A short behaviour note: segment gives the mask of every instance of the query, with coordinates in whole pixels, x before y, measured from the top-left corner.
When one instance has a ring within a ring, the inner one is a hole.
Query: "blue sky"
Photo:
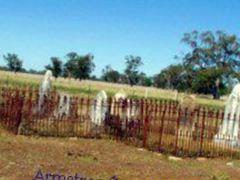
[[[73,51],[83,54],[90,52],[94,54],[94,60],[96,68],[93,74],[99,76],[103,68],[109,64],[114,68],[120,71],[124,69],[125,56],[131,54],[137,56],[141,56],[144,63],[141,70],[149,75],[153,75],[172,63],[179,62],[172,57],[187,48],[180,41],[184,32],[210,30],[214,31],[220,30],[239,35],[240,27],[240,1],[236,0],[147,0],[36,0],[0,0],[0,65],[5,64],[1,56],[8,52],[18,54],[24,61],[24,65],[27,69],[32,68],[39,70],[43,69],[45,65],[49,63],[51,56],[58,56],[64,60],[66,53]]]

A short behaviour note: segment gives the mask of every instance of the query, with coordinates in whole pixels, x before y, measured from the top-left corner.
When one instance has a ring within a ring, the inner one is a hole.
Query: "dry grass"
[[[80,96],[89,96],[93,97],[101,90],[105,90],[110,97],[121,89],[125,91],[129,96],[134,97],[145,97],[147,91],[148,98],[169,99],[174,100],[175,96],[175,92],[171,90],[167,90],[151,87],[146,87],[138,86],[130,87],[129,85],[109,83],[96,81],[92,81],[86,80],[80,81],[72,79],[71,80],[62,78],[58,78],[54,83],[54,85],[57,89],[57,90]],[[0,82],[5,85],[8,84],[8,85],[20,87],[21,86],[25,87],[26,86],[38,86],[41,81],[43,77],[42,75],[37,75],[21,73],[14,74],[13,72],[0,71]],[[208,106],[215,108],[224,108],[224,100],[214,100],[209,96],[196,95],[196,103],[201,105]],[[178,100],[185,94],[179,93]]]
[[[225,164],[231,160],[225,159],[209,159],[202,161],[198,161],[194,159],[186,159],[179,161],[172,161],[167,159],[167,156],[144,150],[140,150],[135,147],[125,145],[111,140],[95,139],[84,139],[54,138],[27,137],[23,136],[14,136],[5,131],[0,128],[0,179],[33,179],[36,172],[40,169],[45,173],[49,172],[70,175],[77,173],[96,179],[108,179],[115,175],[121,179],[237,179],[240,175],[240,160],[234,160],[231,167]],[[60,78],[54,83],[58,90],[66,92],[74,95],[85,96],[95,96],[97,92],[103,89],[107,91],[108,94],[112,95],[121,89],[125,91],[131,96],[144,97],[146,88],[148,91],[149,97],[153,98],[170,99],[174,99],[174,92],[169,90],[165,90],[153,88],[148,88],[137,86],[133,88],[127,85],[114,84],[94,81],[84,81],[68,80]],[[5,85],[6,84],[17,87],[22,86],[37,86],[40,82],[43,76],[19,73],[15,76],[13,73],[0,71],[0,82]],[[224,104],[223,101],[212,100],[208,97],[197,96],[197,104],[206,105],[214,107],[222,108]]]
[[[227,166],[226,163],[230,161],[226,159],[207,159],[203,161],[198,161],[194,159],[184,159],[180,161],[167,160],[167,156],[151,152],[144,150],[140,150],[136,148],[112,141],[89,139],[71,139],[63,138],[59,139],[53,138],[26,137],[22,136],[12,136],[0,129],[0,179],[33,179],[34,175],[39,169],[45,173],[49,172],[54,173],[58,173],[66,175],[71,175],[77,173],[96,179],[108,179],[115,175],[119,177],[119,179],[237,179],[240,175],[240,161],[238,160],[233,161],[233,166]]]

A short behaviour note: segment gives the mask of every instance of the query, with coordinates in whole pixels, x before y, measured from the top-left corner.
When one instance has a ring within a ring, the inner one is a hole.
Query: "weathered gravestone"
[[[194,110],[194,109],[196,105],[196,97],[193,95],[184,95],[181,99],[181,103],[180,101],[181,107],[182,109],[186,109],[186,108],[190,110]]]
[[[40,84],[39,91],[39,97],[37,103],[30,111],[32,111],[33,114],[44,115],[48,110],[47,102],[50,96],[51,91],[52,87],[52,72],[49,70],[47,70],[44,76],[42,83]],[[20,125],[19,124],[18,134],[24,134],[27,128],[28,129],[29,127],[29,121],[27,121],[24,119],[22,119]],[[30,120],[36,121],[38,119],[34,118]]]
[[[139,112],[139,103],[138,105],[137,100],[131,100],[127,98],[127,94],[122,90],[115,94],[114,98],[116,103],[115,104],[116,108],[119,108],[119,113],[121,118],[129,118],[129,119],[136,116]]]
[[[214,140],[217,143],[219,143],[223,145],[228,145],[234,147],[239,147],[240,145],[240,136],[239,127],[240,107],[240,84],[237,84],[233,89],[226,103],[225,108],[223,124],[220,127],[219,132],[215,135]]]
[[[127,97],[127,95],[124,90],[121,89],[118,93],[116,93],[114,97],[116,101],[117,100],[118,101],[119,100],[128,98]]]
[[[112,103],[111,113],[112,113],[114,117],[117,117],[117,115],[119,116],[121,124],[121,129],[124,130],[126,129],[126,125],[130,126],[130,124],[134,124],[134,121],[138,119],[136,118],[139,113],[139,105],[136,100],[131,100],[127,98],[127,94],[122,90],[119,91],[119,92],[115,94],[114,99],[114,100]],[[127,124],[125,123],[128,122]]]
[[[180,105],[181,107],[182,112],[181,115],[179,131],[180,132],[185,136],[190,135],[194,130],[194,124],[193,120],[191,116],[191,113],[193,113],[196,105],[196,97],[193,95],[184,95],[181,99]]]
[[[148,88],[145,88],[145,96],[143,97],[148,98],[148,93],[149,95]]]
[[[39,91],[38,109],[38,113],[43,114],[47,109],[45,108],[47,108],[45,104],[45,103],[48,99],[50,95],[52,87],[52,72],[49,70],[47,70],[44,76],[44,78],[40,86]]]
[[[98,126],[102,125],[102,123],[105,119],[108,108],[107,105],[107,96],[106,92],[102,90],[102,91],[99,92],[95,98],[93,103],[91,116],[91,120],[93,124]]]
[[[177,101],[178,99],[179,94],[178,90],[174,90],[174,100]]]
[[[67,118],[70,116],[71,99],[71,97],[69,95],[65,94],[60,94],[59,104],[57,109],[55,113],[55,115],[58,119]]]
[[[126,116],[126,104],[124,104],[127,98],[127,94],[121,89],[119,92],[114,95],[114,98],[112,102],[111,109],[112,112],[111,113],[115,115],[117,115],[118,112],[120,117]]]

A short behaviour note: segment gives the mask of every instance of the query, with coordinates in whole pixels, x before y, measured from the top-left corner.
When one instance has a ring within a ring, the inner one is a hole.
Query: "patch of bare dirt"
[[[109,179],[114,176],[118,177],[118,179],[238,179],[240,176],[240,161],[238,160],[232,161],[234,166],[227,166],[227,162],[231,160],[223,159],[204,159],[204,161],[200,161],[196,159],[183,159],[180,161],[169,160],[167,156],[151,152],[145,150],[141,151],[137,148],[129,146],[109,140],[79,139],[73,141],[66,138],[44,138],[34,137],[16,136],[6,135],[0,135],[0,179],[32,179],[40,169],[43,173],[51,172],[52,173],[58,173],[66,175],[72,175],[78,173],[87,177],[91,177],[94,179]]]

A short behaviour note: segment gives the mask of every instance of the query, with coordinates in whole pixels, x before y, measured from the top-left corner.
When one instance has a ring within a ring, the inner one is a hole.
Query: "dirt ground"
[[[46,174],[50,173],[51,177],[55,175],[62,175],[66,177],[75,175],[77,172],[79,176],[95,179],[109,179],[113,177],[120,179],[240,179],[240,160],[220,159],[193,159],[169,160],[168,156],[125,145],[111,140],[64,138],[53,138],[35,137],[15,136],[0,131],[0,180],[11,179],[15,180],[39,178],[44,176],[46,180]]]

